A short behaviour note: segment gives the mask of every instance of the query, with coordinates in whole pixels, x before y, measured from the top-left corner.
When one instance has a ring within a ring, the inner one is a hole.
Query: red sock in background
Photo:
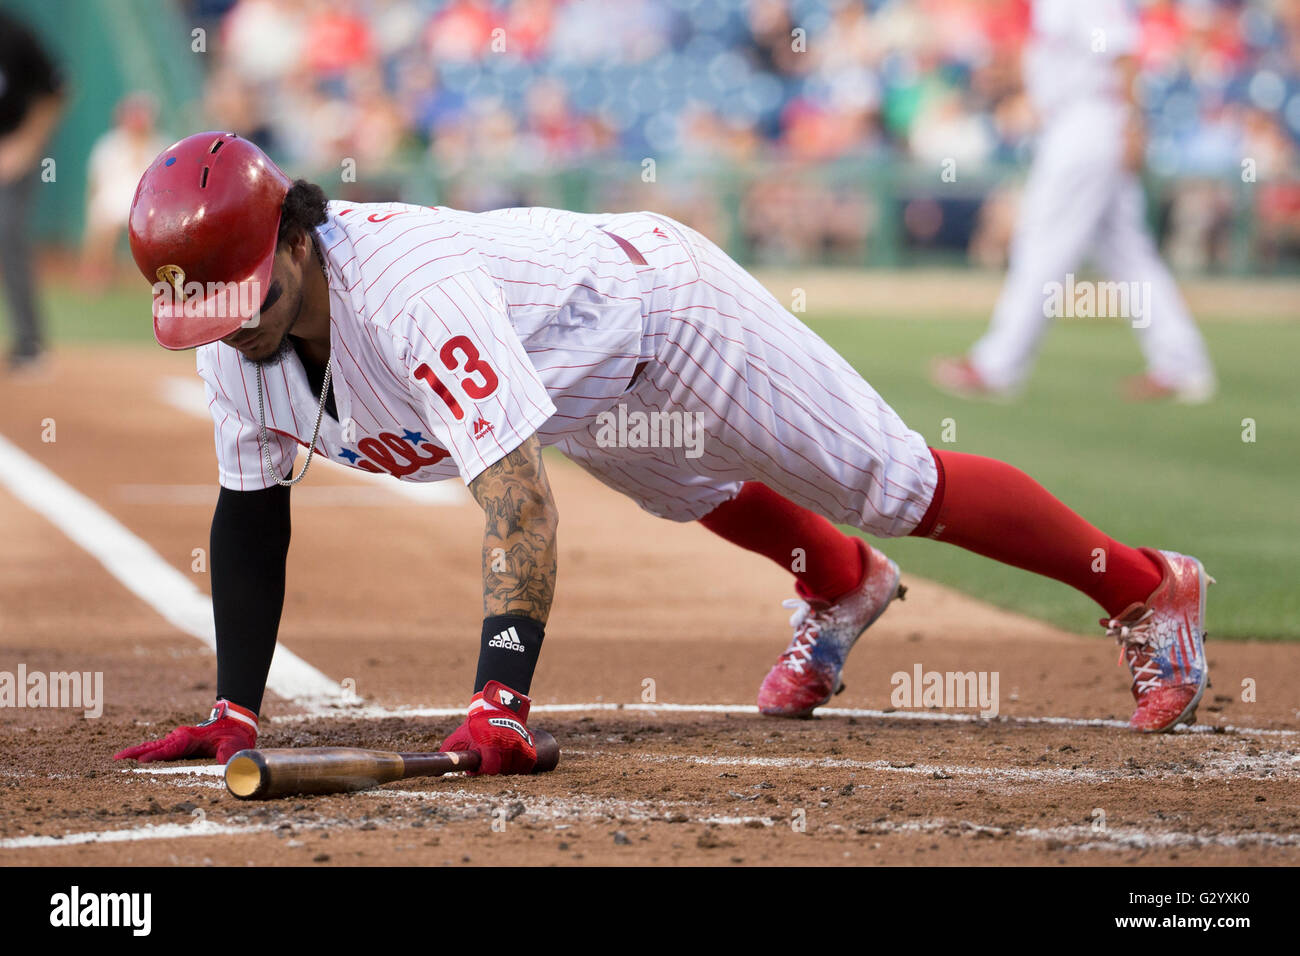
[[[865,549],[860,547],[857,539],[842,532],[826,519],[788,500],[761,483],[751,481],[744,484],[739,494],[699,520],[702,525],[733,544],[764,555],[787,569],[792,569],[795,548],[805,553],[804,570],[792,572],[812,597],[832,601],[858,585],[865,574]]]
[[[1005,563],[1062,581],[1092,597],[1114,618],[1133,602],[1144,602],[1161,582],[1161,572],[1155,562],[1137,550],[1112,539],[1076,514],[1030,477],[1009,464],[993,459],[931,448],[941,477],[935,498],[914,535],[944,541]],[[1105,572],[1094,570],[1098,548],[1104,554]]]

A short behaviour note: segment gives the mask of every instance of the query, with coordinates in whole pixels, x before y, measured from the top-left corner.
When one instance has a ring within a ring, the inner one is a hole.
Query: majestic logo
[[[483,417],[479,416],[473,423],[473,436],[476,440],[481,438],[492,431],[494,426]]]
[[[519,639],[516,628],[513,626],[489,639],[488,647],[509,650],[523,653],[526,649]],[[507,706],[511,706],[511,701],[505,699],[508,695],[502,691],[502,703]]]

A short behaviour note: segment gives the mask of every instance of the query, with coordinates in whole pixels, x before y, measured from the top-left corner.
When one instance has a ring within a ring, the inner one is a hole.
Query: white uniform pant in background
[[[1081,104],[1052,119],[1041,139],[1021,201],[1006,280],[997,303],[990,328],[971,350],[971,361],[985,382],[996,388],[1016,388],[1026,379],[1043,335],[1053,317],[1044,313],[1048,283],[1066,283],[1066,273],[1076,273],[1089,259],[1108,282],[1138,282],[1149,292],[1150,316],[1132,319],[1150,374],[1169,386],[1194,390],[1213,389],[1214,374],[1204,343],[1147,228],[1143,193],[1138,176],[1122,167],[1124,110],[1105,104]]]

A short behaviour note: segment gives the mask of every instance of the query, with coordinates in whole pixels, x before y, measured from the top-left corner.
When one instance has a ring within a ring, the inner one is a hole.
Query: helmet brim
[[[274,234],[270,245],[251,275],[237,281],[215,284],[187,296],[177,295],[170,286],[156,287],[152,306],[155,338],[162,347],[173,351],[190,349],[221,340],[242,328],[255,327],[270,284],[276,249]]]

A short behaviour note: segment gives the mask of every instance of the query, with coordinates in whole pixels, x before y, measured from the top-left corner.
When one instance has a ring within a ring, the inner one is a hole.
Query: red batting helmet
[[[155,338],[165,349],[180,350],[207,344],[230,335],[258,313],[270,281],[283,200],[292,182],[257,146],[233,133],[206,132],[188,136],[164,150],[141,177],[128,218],[130,247],[138,268],[154,286],[153,311]]]

